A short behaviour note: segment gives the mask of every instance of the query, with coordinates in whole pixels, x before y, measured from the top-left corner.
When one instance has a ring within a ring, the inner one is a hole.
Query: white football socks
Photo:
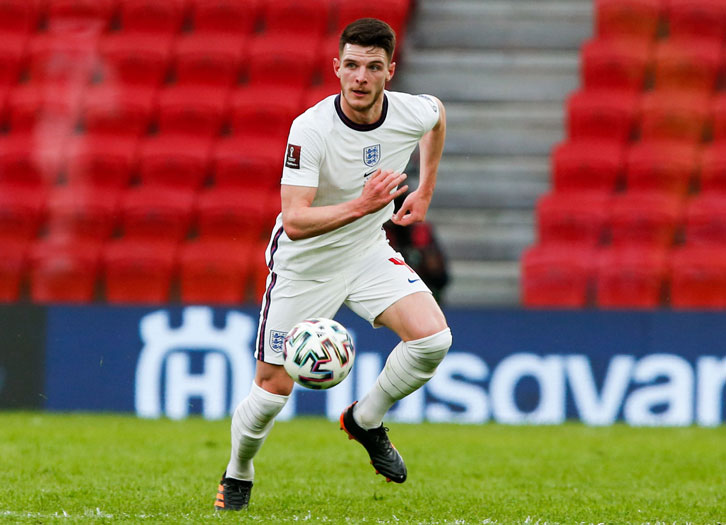
[[[253,481],[254,474],[253,458],[261,447],[274,424],[274,419],[284,407],[289,397],[268,392],[253,382],[251,389],[247,397],[239,403],[233,415],[231,429],[231,441],[232,447],[230,460],[227,467],[226,476],[236,479]]]
[[[395,402],[405,397],[420,388],[432,377],[451,346],[452,338],[450,328],[424,338],[399,343],[390,354],[382,371],[373,387],[356,405],[353,413],[354,419],[363,429],[371,429],[380,426],[385,415]]]

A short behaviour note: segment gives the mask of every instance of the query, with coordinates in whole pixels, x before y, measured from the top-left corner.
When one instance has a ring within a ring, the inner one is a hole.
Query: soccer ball
[[[355,350],[350,334],[341,324],[331,319],[319,318],[314,318],[300,322],[293,327],[284,339],[283,348],[284,368],[293,380],[305,387],[312,389],[327,389],[336,385],[346,378],[352,368],[355,357]]]

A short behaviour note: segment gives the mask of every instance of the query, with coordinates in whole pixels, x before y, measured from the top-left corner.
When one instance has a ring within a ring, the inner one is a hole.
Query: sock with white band
[[[226,473],[227,477],[243,480],[254,480],[254,473],[253,458],[261,447],[274,424],[274,419],[284,407],[289,397],[268,392],[253,382],[251,389],[247,397],[239,403],[233,415],[231,429],[231,437],[232,450]]]
[[[451,346],[452,338],[450,328],[424,338],[400,343],[395,347],[389,356],[383,369],[372,389],[356,404],[353,414],[355,421],[362,427],[366,429],[376,428],[381,425],[385,415],[395,402],[407,396],[421,387],[432,377]]]

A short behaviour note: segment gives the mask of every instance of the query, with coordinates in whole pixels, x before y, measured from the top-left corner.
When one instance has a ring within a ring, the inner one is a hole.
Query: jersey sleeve
[[[440,116],[440,110],[436,99],[429,95],[421,94],[413,97],[420,108],[416,113],[420,118],[423,129],[422,135],[429,131],[439,122]]]
[[[314,132],[304,121],[296,120],[292,124],[285,153],[284,165],[282,173],[281,183],[287,185],[317,187],[319,182],[319,173],[322,162],[324,148],[322,140],[319,134]]]

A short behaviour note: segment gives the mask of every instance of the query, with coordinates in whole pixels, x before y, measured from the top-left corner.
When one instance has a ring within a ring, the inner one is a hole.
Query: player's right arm
[[[389,170],[383,171],[379,169],[366,182],[360,196],[355,199],[335,205],[313,207],[312,204],[318,188],[281,184],[281,203],[283,228],[288,237],[293,241],[317,236],[334,230],[352,222],[361,217],[379,210],[409,189],[406,185],[396,189],[406,178],[406,174],[395,172]]]

